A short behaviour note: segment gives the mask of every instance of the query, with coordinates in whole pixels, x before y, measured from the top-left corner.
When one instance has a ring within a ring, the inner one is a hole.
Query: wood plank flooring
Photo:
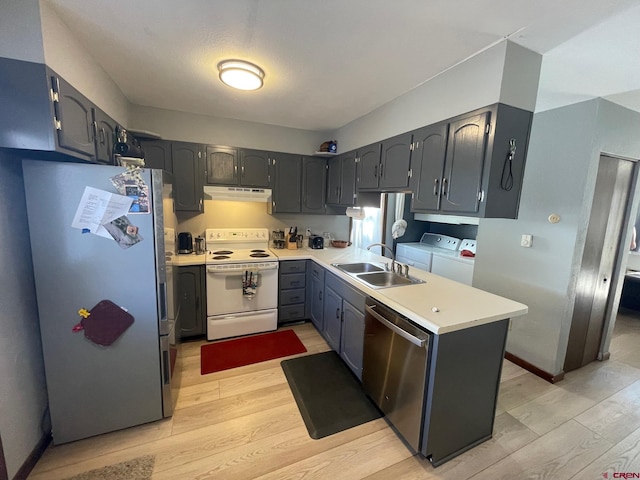
[[[568,373],[562,382],[552,385],[505,360],[493,438],[437,468],[410,452],[382,418],[323,439],[314,440],[309,437],[281,368],[279,359],[206,375],[200,375],[200,341],[184,343],[180,354],[181,384],[174,416],[168,419],[60,446],[50,446],[28,479],[45,480],[63,479],[89,470],[150,454],[156,455],[153,480],[227,479],[231,480],[268,479],[392,480],[429,479],[525,479],[574,480],[614,478],[614,473],[640,473],[640,314],[627,311],[618,315],[611,351],[611,359],[605,362],[595,362],[577,371]],[[328,345],[310,323],[292,326],[308,350],[304,355],[330,350]]]

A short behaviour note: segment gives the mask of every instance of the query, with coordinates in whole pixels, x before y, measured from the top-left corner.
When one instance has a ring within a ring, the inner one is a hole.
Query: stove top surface
[[[268,247],[269,239],[269,229],[255,228],[241,229],[207,229],[205,232],[207,251],[206,264],[216,264],[273,260],[277,262],[277,257],[271,253]]]

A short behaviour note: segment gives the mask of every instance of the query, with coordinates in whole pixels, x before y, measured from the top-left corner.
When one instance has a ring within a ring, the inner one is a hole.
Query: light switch
[[[521,238],[521,246],[524,247],[528,248],[532,246],[532,235],[527,234],[523,234]]]

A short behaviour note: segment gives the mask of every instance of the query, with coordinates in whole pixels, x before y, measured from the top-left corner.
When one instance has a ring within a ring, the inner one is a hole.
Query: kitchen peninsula
[[[420,446],[414,449],[436,466],[491,438],[505,345],[510,318],[527,313],[526,305],[417,269],[411,270],[409,274],[425,282],[386,288],[372,288],[332,265],[338,263],[368,262],[383,266],[390,259],[354,247],[321,249],[271,250],[281,261],[307,261],[307,298],[318,293],[312,286],[314,274],[321,272],[320,310],[324,304],[324,322],[313,324],[359,378],[362,371],[362,346],[364,339],[364,298],[368,297],[414,322],[430,334],[423,412]],[[340,316],[335,307],[327,308],[326,300],[330,290],[341,292]],[[178,265],[193,265],[204,261],[203,257],[194,256],[177,256]],[[337,340],[328,323],[338,316]]]

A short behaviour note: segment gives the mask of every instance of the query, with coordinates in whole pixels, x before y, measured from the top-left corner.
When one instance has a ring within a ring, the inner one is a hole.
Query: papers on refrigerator
[[[72,223],[72,227],[88,231],[97,235],[111,239],[114,237],[102,226],[127,214],[133,201],[131,197],[116,194],[106,191],[86,186],[83,195],[77,209]]]

